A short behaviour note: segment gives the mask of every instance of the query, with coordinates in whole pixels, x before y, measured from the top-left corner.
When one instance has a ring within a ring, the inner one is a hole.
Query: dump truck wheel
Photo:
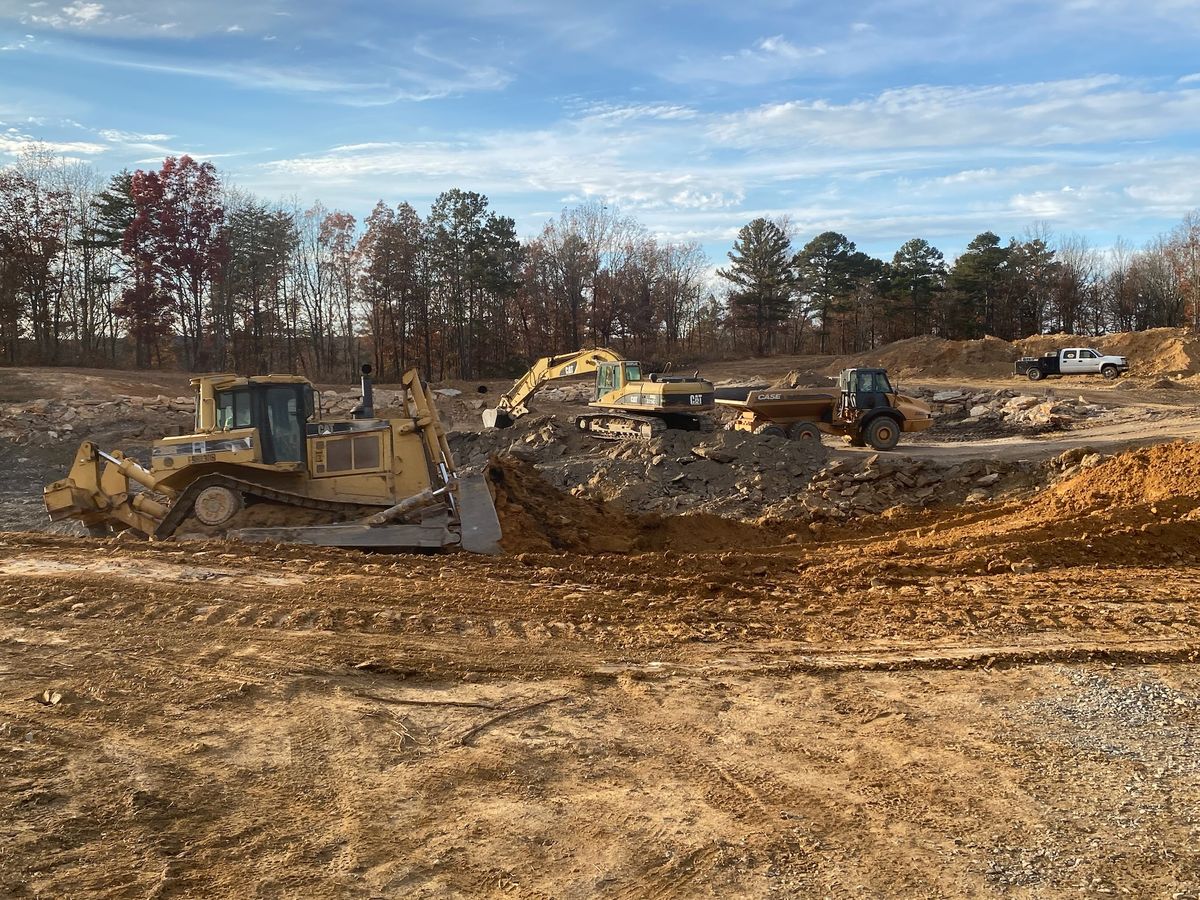
[[[786,437],[786,433],[783,427],[774,423],[763,423],[754,428],[753,433],[756,435],[765,435],[781,437]]]
[[[881,416],[869,422],[864,430],[864,440],[877,450],[889,450],[894,448],[898,443],[901,431],[901,425],[888,416]]]
[[[209,526],[218,526],[228,521],[243,508],[243,499],[240,493],[220,485],[213,485],[204,489],[197,495],[193,508],[193,513],[200,522]]]
[[[789,435],[792,440],[820,442],[821,437],[821,433],[819,428],[814,424],[807,422],[793,424]]]
[[[1105,379],[1112,380],[1117,378],[1119,373],[1116,367],[1112,365],[1107,365],[1102,368],[1101,373]]]
[[[1028,379],[1035,382],[1041,380],[1042,376],[1041,370],[1037,368],[1030,368],[1027,372]]]

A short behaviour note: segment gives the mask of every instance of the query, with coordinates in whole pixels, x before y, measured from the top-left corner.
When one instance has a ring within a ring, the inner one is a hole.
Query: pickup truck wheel
[[[819,428],[814,424],[807,422],[795,423],[791,428],[789,436],[792,440],[803,441],[819,442],[821,438],[821,433]]]
[[[1030,368],[1027,372],[1028,379],[1035,382],[1040,380],[1043,376],[1041,370],[1037,368]]]
[[[889,450],[894,448],[898,443],[901,431],[901,425],[889,417],[882,416],[869,422],[864,431],[864,439],[876,450]]]
[[[1106,365],[1101,368],[1101,373],[1105,379],[1112,380],[1117,378],[1119,374],[1117,367],[1112,365]]]

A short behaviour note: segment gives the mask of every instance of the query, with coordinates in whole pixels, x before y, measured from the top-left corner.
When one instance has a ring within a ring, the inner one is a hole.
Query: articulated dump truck
[[[403,551],[458,549],[481,553],[499,553],[500,527],[489,488],[481,475],[460,478],[432,398],[414,370],[403,375],[399,418],[376,418],[369,366],[363,366],[363,400],[347,420],[322,417],[314,388],[304,377],[207,375],[192,379],[196,400],[194,433],[161,438],[153,443],[149,468],[118,450],[104,451],[91,442],[82,443],[68,476],[44,488],[44,502],[51,520],[77,519],[95,536],[125,531],[147,539],[227,539]]]
[[[744,389],[738,397],[718,397],[716,404],[740,412],[731,427],[736,430],[790,437],[797,440],[819,440],[822,433],[841,435],[855,446],[870,446],[877,450],[892,450],[899,441],[901,433],[924,431],[933,425],[930,407],[918,399],[900,393],[893,388],[883,368],[854,368],[841,371],[837,389],[804,389],[790,388]]]

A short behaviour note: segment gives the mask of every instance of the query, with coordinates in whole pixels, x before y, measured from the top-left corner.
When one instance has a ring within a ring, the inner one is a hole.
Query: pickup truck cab
[[[1050,351],[1040,357],[1025,357],[1016,361],[1014,371],[1017,376],[1024,376],[1033,381],[1054,376],[1099,374],[1111,380],[1126,372],[1129,367],[1126,357],[1103,354],[1094,348],[1076,347]]]

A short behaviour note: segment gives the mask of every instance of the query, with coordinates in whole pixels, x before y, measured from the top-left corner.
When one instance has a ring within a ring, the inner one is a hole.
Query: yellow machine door
[[[305,424],[307,417],[299,387],[295,385],[268,386],[262,393],[268,437],[264,442],[264,462],[275,463],[303,463],[305,459]]]

